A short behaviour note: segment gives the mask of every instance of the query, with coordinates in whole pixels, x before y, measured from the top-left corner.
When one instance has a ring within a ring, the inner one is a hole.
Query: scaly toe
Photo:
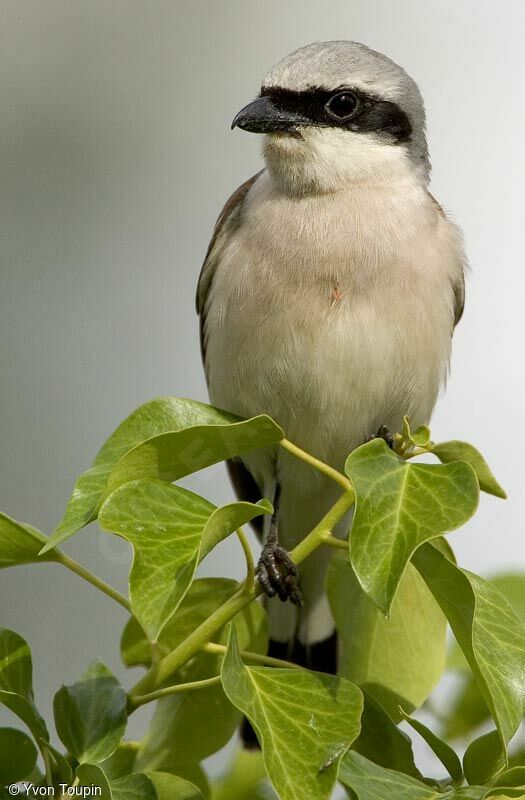
[[[259,560],[257,570],[258,579],[266,594],[271,597],[277,595],[284,602],[289,600],[296,605],[302,605],[302,598],[298,583],[298,572],[296,567],[285,548],[277,544],[264,546]]]

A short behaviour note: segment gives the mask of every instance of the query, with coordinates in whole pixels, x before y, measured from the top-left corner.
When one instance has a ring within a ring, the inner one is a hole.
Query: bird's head
[[[356,42],[334,41],[307,45],[291,53],[266,74],[258,97],[238,112],[231,125],[247,131],[265,134],[264,154],[270,173],[285,190],[297,194],[334,191],[351,181],[373,180],[377,182],[389,179],[402,162],[426,180],[430,171],[425,133],[425,115],[423,101],[417,85],[404,70],[387,57]]]

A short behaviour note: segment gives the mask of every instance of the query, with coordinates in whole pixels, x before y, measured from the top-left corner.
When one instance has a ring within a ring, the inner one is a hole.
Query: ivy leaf
[[[515,787],[525,789],[525,767],[514,767],[497,776],[493,783],[495,787],[508,787],[506,788]]]
[[[403,420],[403,439],[417,447],[428,447],[431,443],[431,432],[429,427],[425,425],[421,425],[413,432],[410,427],[409,419],[406,415]]]
[[[399,705],[410,712],[423,704],[440,678],[444,668],[446,645],[446,619],[417,570],[409,564],[400,584],[392,605],[389,619],[385,618],[361,588],[347,557],[334,557],[330,564],[327,577],[327,593],[342,646],[340,673],[363,688],[383,706],[394,720],[400,720]]]
[[[170,773],[160,772],[149,772],[148,776],[155,788],[158,800],[204,800],[204,796],[197,787],[188,781],[180,777]]]
[[[83,763],[77,768],[76,775],[79,781],[78,786],[92,788],[93,785],[100,789],[101,793],[97,795],[102,800],[157,800],[157,794],[154,784],[146,774],[136,773],[117,779],[109,780],[102,769],[95,764]],[[172,800],[178,800],[175,796]]]
[[[399,582],[412,555],[421,544],[463,525],[474,513],[478,505],[479,488],[475,472],[469,464],[459,462],[443,465],[416,464],[405,461],[390,450],[384,441],[376,439],[354,450],[347,459],[345,470],[352,482],[356,493],[355,511],[350,538],[350,559],[361,586],[382,612],[388,614]]]
[[[443,733],[446,738],[451,739],[463,736],[476,728],[489,717],[490,713],[481,693],[474,680],[459,646],[456,644],[452,650],[447,663],[449,669],[461,670],[465,672],[461,677],[461,681],[448,713]],[[521,621],[525,624],[525,573],[505,573],[491,578],[489,582],[500,591],[511,605]]]
[[[244,501],[230,503],[224,506],[215,509],[203,530],[199,561],[203,560],[213,549],[220,542],[231,533],[251,521],[256,517],[273,512],[273,506],[267,499],[263,498],[256,503],[251,503]]]
[[[193,582],[178,609],[161,631],[157,644],[162,655],[166,655],[173,650],[210,616],[218,608],[238,590],[238,583],[232,579],[220,578],[200,578]],[[121,639],[121,653],[124,664],[129,667],[142,665],[148,668],[151,666],[151,647],[143,629],[134,617],[130,617],[124,628]],[[264,612],[261,616],[259,611],[253,612],[252,608],[262,608],[252,604],[241,611],[235,619],[238,634],[243,642],[242,647],[253,650],[256,645],[246,626],[260,625],[261,652],[266,650],[266,624]],[[259,614],[260,619],[256,621],[252,618],[254,613]],[[220,641],[222,637],[217,633],[215,641]],[[245,620],[244,631],[240,627]]]
[[[62,743],[79,763],[97,763],[109,757],[116,749],[123,737],[127,721],[126,706],[126,694],[110,671],[100,662],[93,662],[75,684],[62,687],[54,697],[54,712],[57,731]]]
[[[139,445],[122,457],[110,474],[108,482],[108,491],[134,479],[155,478],[171,482],[211,465],[238,456],[255,449],[278,443],[284,436],[283,431],[268,416],[262,415],[248,420],[232,422],[228,425],[222,424],[201,426],[188,430],[164,433],[150,439]]]
[[[28,727],[37,741],[41,738],[47,741],[49,737],[46,726],[35,705],[32,684],[32,665],[31,652],[28,644],[23,638],[13,631],[0,627],[0,701],[21,719]]]
[[[10,728],[0,728],[0,785],[7,786],[20,781],[29,776],[36,764],[37,758],[37,751],[31,739],[22,731]]]
[[[277,797],[274,793],[270,794],[270,788],[267,784],[267,778],[262,753],[258,750],[252,750],[240,749],[236,754],[233,762],[227,771],[221,775],[213,784],[213,800],[252,800],[270,800]]]
[[[505,491],[496,480],[483,456],[474,446],[468,443],[457,441],[450,441],[435,445],[432,449],[432,453],[438,457],[442,463],[447,464],[452,462],[461,461],[469,463],[475,471],[478,479],[480,488],[485,492],[504,499],[507,497]]]
[[[495,775],[505,769],[506,763],[506,754],[503,748],[500,735],[497,730],[493,730],[470,743],[465,752],[463,760],[463,767],[468,784],[486,784]]]
[[[140,744],[140,742],[128,740],[121,742],[111,756],[101,762],[99,765],[109,780],[122,777],[135,771],[134,766],[136,757]]]
[[[48,742],[44,740],[40,739],[39,742],[41,749],[46,751],[51,763],[53,777],[63,783],[71,786],[72,778],[72,770],[69,762],[64,755],[63,755]]]
[[[447,712],[442,731],[443,735],[446,739],[455,739],[465,736],[478,727],[490,717],[490,713],[476,682],[469,670],[468,674],[462,674],[457,691],[453,699],[451,707]]]
[[[263,513],[271,513],[271,505],[266,501],[256,504],[240,502],[218,509],[203,498],[185,489],[157,480],[139,480],[125,484],[111,494],[100,509],[99,522],[102,528],[118,534],[130,542],[134,549],[134,560],[130,575],[130,599],[133,612],[152,640],[156,640],[165,625],[174,614],[192,583],[197,566],[208,550],[238,527]]]
[[[110,476],[121,459],[130,451],[135,451],[113,477],[112,488],[133,477],[162,477],[157,469],[168,460],[170,480],[175,480],[225,459],[280,441],[284,433],[267,415],[245,420],[197,401],[170,397],[161,397],[140,406],[117,428],[100,450],[92,466],[78,478],[63,518],[41,551],[45,552],[69,538],[83,527],[96,519]],[[144,443],[148,443],[141,451],[134,450]],[[166,433],[170,434],[168,439],[161,438]]]
[[[361,731],[359,736],[351,748],[378,765],[395,770],[419,779],[423,777],[415,765],[411,742],[409,737],[397,727],[384,709],[369,695],[363,690],[364,700],[364,709],[361,719]]]
[[[240,658],[235,630],[232,629],[228,651],[224,659],[221,673],[224,689],[233,704],[247,716],[258,734],[268,775],[281,800],[328,800],[336,782],[338,763],[359,734],[363,700],[359,687],[339,677],[303,670],[245,666]]]
[[[525,695],[525,629],[509,603],[491,583],[456,566],[430,545],[425,545],[413,556],[413,562],[444,612],[459,644],[470,665],[482,694],[500,733],[503,745],[509,741],[520,724],[523,713],[523,699]]]
[[[463,779],[463,771],[461,761],[453,749],[445,742],[441,739],[419,720],[412,718],[403,712],[403,717],[408,724],[422,737],[448,772],[451,778],[455,784],[460,784]]]
[[[17,565],[45,561],[53,562],[59,560],[57,552],[52,550],[48,552],[47,557],[44,558],[38,555],[42,547],[48,540],[46,536],[38,530],[30,525],[19,522],[0,512],[0,569]]]
[[[473,787],[453,789],[443,792],[433,788],[409,776],[399,772],[378,766],[352,750],[345,755],[341,763],[339,773],[339,780],[353,791],[357,800],[382,800],[386,798],[390,800],[482,800],[486,791],[486,787]]]
[[[199,786],[204,795],[206,791],[193,772],[188,772],[188,765],[194,770],[196,764],[222,747],[227,743],[240,723],[242,713],[228,700],[221,683],[196,691],[179,693],[158,701],[151,725],[141,745],[135,766],[142,771],[160,770],[179,774]],[[194,583],[174,618],[164,630],[159,641],[159,646],[173,649],[236,590],[237,584],[233,581],[222,579],[200,579]],[[258,603],[251,603],[235,616],[232,622],[241,648],[258,653],[266,653],[268,641],[267,619],[263,606]],[[219,674],[222,656],[202,652],[184,666],[171,682],[185,682],[205,679]],[[219,644],[227,641],[227,631],[223,630],[213,637]]]

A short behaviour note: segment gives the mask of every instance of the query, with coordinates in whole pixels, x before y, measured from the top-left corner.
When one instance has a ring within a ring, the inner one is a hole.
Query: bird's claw
[[[385,425],[382,425],[375,434],[371,434],[366,441],[369,442],[375,439],[379,438],[384,440],[390,449],[394,448],[395,441],[395,437]]]
[[[268,544],[263,547],[257,567],[257,577],[266,594],[270,597],[277,595],[283,603],[288,600],[299,607],[303,603],[298,580],[298,571],[287,550],[279,544]]]

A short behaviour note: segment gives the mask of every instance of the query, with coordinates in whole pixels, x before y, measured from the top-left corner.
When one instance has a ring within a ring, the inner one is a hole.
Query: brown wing
[[[464,272],[462,272],[460,279],[457,283],[453,283],[452,287],[454,296],[454,327],[458,324],[462,317],[465,303],[465,281]]]
[[[454,299],[454,329],[461,319],[463,314],[465,302],[465,283],[464,270],[463,268],[457,281],[452,282],[452,288]],[[442,207],[433,195],[429,193],[429,195],[439,214],[446,218],[446,214]]]
[[[200,333],[201,353],[204,367],[206,372],[206,356],[205,337],[206,315],[206,303],[223,245],[229,234],[237,228],[240,223],[243,202],[250,189],[262,172],[262,170],[242,184],[228,199],[219,216],[215,225],[212,236],[201,270],[198,281],[196,297],[196,309],[200,319]]]
[[[241,219],[243,202],[250,188],[261,174],[259,172],[240,186],[230,197],[222,210],[216,223],[199,277],[196,298],[196,308],[200,318],[200,333],[201,353],[204,367],[206,372],[206,305],[208,296],[223,245],[231,233],[239,226]],[[236,495],[241,500],[256,503],[261,497],[263,493],[241,460],[227,460],[227,467],[229,476]],[[257,534],[262,535],[262,516],[252,521],[252,526]]]

